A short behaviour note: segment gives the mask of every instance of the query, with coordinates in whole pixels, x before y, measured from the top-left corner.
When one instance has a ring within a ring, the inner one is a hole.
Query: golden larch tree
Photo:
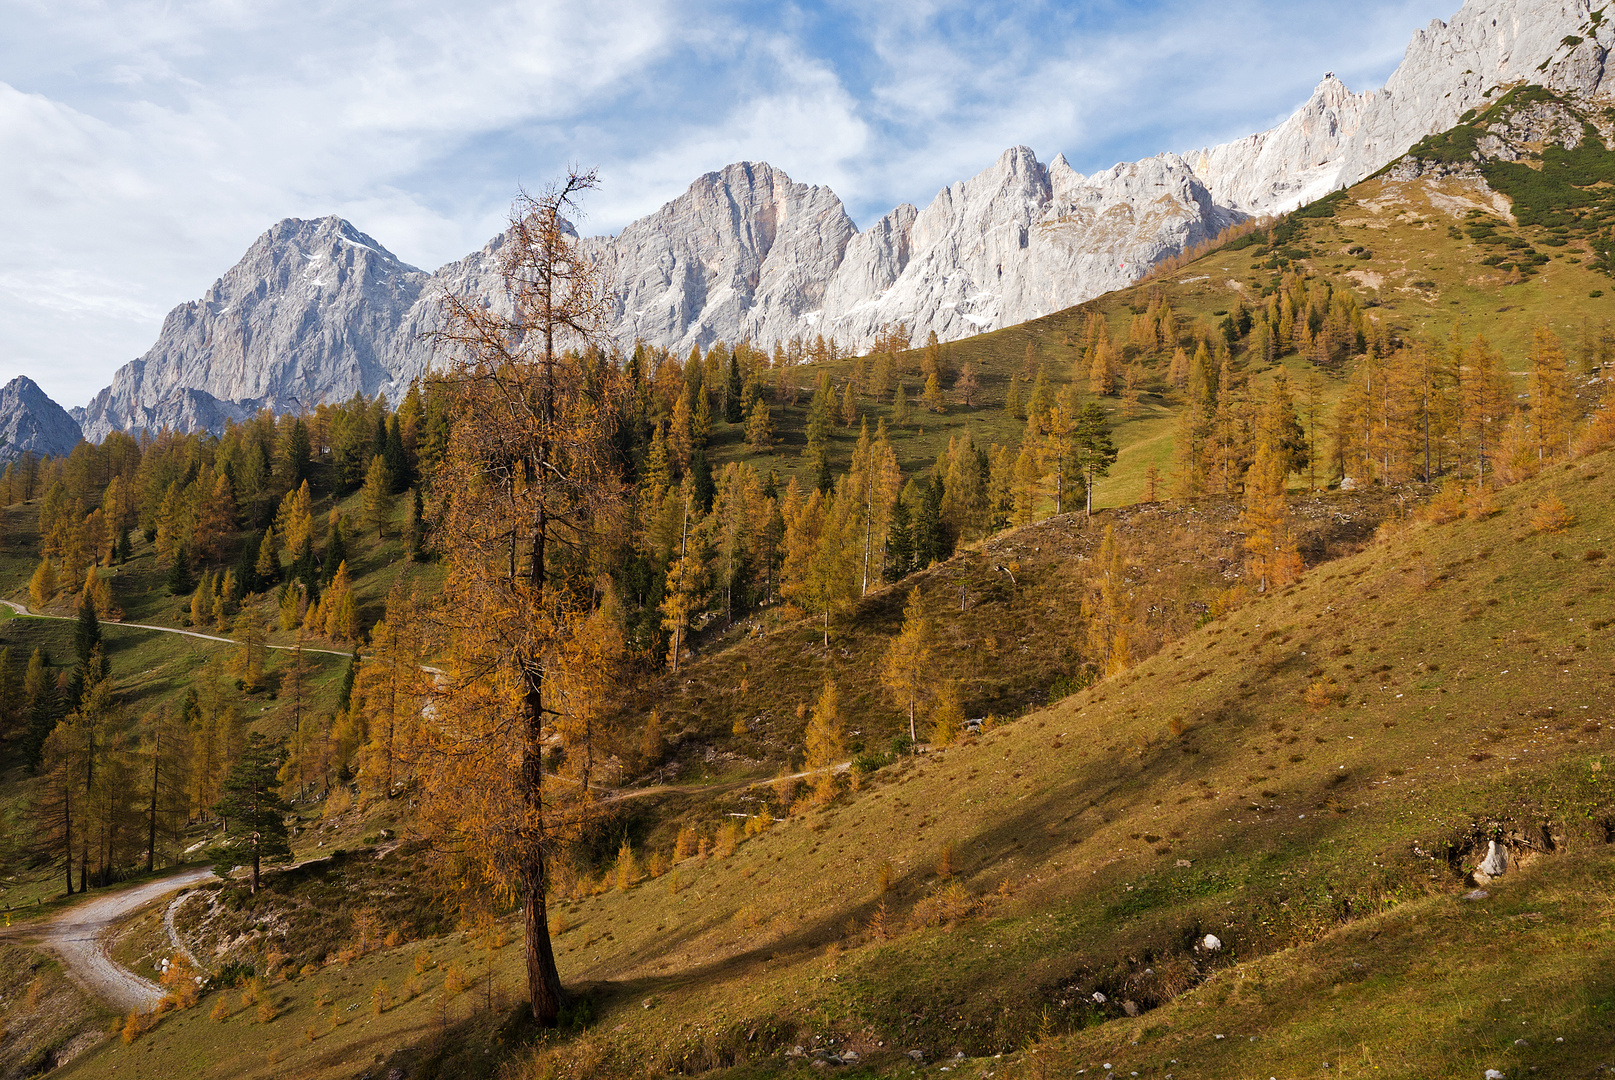
[[[588,344],[601,327],[607,308],[599,271],[580,246],[569,220],[579,195],[597,185],[593,172],[571,175],[536,198],[523,194],[516,202],[500,254],[503,295],[487,306],[478,298],[448,294],[441,301],[444,324],[435,341],[450,354],[445,386],[455,400],[446,457],[434,488],[442,505],[435,540],[449,571],[433,615],[448,636],[447,659],[430,707],[431,771],[425,779],[425,818],[442,851],[451,852],[462,902],[514,901],[522,910],[528,995],[533,1018],[553,1026],[563,1000],[545,912],[552,862],[591,814],[593,753],[588,738],[599,698],[617,692],[614,661],[624,645],[590,570],[590,548],[621,534],[627,487],[613,449],[623,389],[623,372]],[[583,712],[558,766],[566,782],[553,784],[545,761],[546,739]]]
[[[889,644],[884,656],[881,673],[882,684],[908,716],[911,742],[917,741],[916,715],[921,702],[929,692],[933,682],[932,664],[935,647],[935,633],[931,622],[925,613],[922,595],[917,587],[910,590],[904,610],[904,620],[899,633]]]

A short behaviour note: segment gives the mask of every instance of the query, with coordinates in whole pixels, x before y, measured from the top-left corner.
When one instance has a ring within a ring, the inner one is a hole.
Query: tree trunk
[[[546,1027],[555,1027],[562,998],[561,986],[549,935],[546,900],[547,873],[542,800],[542,747],[541,734],[543,715],[541,676],[529,675],[526,702],[527,735],[522,764],[523,788],[526,814],[521,869],[525,956],[531,1015],[536,1022]]]

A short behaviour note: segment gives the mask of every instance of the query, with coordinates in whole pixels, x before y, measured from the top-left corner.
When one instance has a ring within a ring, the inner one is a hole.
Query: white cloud
[[[611,232],[682,191],[694,177],[737,160],[767,160],[801,181],[830,185],[865,224],[901,200],[925,204],[941,186],[985,168],[1006,146],[1025,142],[1046,159],[1063,150],[1084,171],[1168,149],[1182,150],[1261,129],[1299,103],[1327,68],[1359,83],[1388,75],[1412,31],[1454,0],[1367,0],[1350,10],[1269,0],[984,4],[976,0],[760,5],[720,0],[483,0],[448,6],[423,0],[333,4],[329,0],[0,0],[0,302],[0,381],[27,372],[65,404],[80,404],[151,343],[167,309],[199,294],[278,218],[341,213],[407,260],[429,269],[478,247],[498,228],[517,183],[539,186],[569,163],[600,166],[603,182],[584,227]]]

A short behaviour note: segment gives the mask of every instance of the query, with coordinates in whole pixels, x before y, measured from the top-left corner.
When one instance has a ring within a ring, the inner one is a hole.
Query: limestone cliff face
[[[903,322],[916,345],[934,331],[940,340],[950,340],[1046,314],[1130,283],[1160,258],[1213,235],[1242,216],[1218,207],[1184,161],[1171,154],[1121,165],[1089,177],[1076,173],[1061,155],[1046,167],[1025,146],[1007,150],[989,170],[943,190],[923,212],[902,207],[852,243],[832,282],[815,328],[860,347],[888,325]]]
[[[721,339],[762,345],[821,332],[855,348],[900,322],[916,345],[933,333],[947,341],[1037,317],[1127,285],[1162,259],[1248,216],[1287,210],[1361,180],[1404,154],[1419,138],[1448,128],[1498,86],[1534,81],[1590,99],[1615,93],[1609,58],[1615,24],[1586,0],[1469,0],[1448,24],[1437,21],[1414,34],[1403,62],[1381,90],[1355,95],[1330,75],[1296,113],[1270,131],[1182,156],[1164,154],[1083,177],[1060,156],[1046,166],[1026,147],[1013,147],[981,173],[943,188],[923,210],[904,203],[860,233],[832,190],[796,182],[767,163],[741,162],[702,176],[677,198],[616,234],[584,241],[609,274],[614,337],[626,347],[636,339],[682,351]],[[504,237],[430,275],[406,265],[344,220],[330,218],[278,223],[201,299],[174,309],[150,352],[126,366],[78,417],[91,440],[115,429],[215,427],[263,407],[284,411],[362,393],[396,396],[436,360],[426,335],[437,325],[437,298],[445,291],[502,302],[496,263]]]
[[[590,245],[601,257],[613,286],[617,337],[673,346],[746,338],[767,343],[801,333],[806,313],[822,308],[828,286],[857,230],[838,197],[827,188],[793,182],[785,173],[765,163],[742,162],[698,178],[685,193],[655,213],[632,223],[614,238],[595,239]]]
[[[1588,0],[1469,0],[1448,24],[1436,20],[1414,34],[1403,61],[1381,89],[1354,95],[1334,76],[1326,77],[1306,104],[1277,128],[1185,156],[1219,203],[1249,215],[1285,211],[1362,180],[1403,154],[1423,137],[1453,127],[1466,111],[1484,102],[1487,92],[1512,83],[1535,83],[1588,98],[1615,93],[1615,72],[1610,71],[1609,54],[1615,39],[1615,24]]]
[[[432,277],[400,261],[373,239],[337,217],[309,221],[287,219],[270,228],[201,299],[178,306],[168,314],[156,343],[144,356],[125,366],[77,417],[88,438],[97,442],[110,430],[218,428],[227,418],[248,416],[262,406],[284,411],[349,397],[356,392],[401,392],[396,380],[413,368],[419,347],[396,332]]]
[[[0,389],[0,465],[31,453],[37,457],[66,455],[81,439],[80,427],[67,412],[51,399],[27,376],[17,376]]]

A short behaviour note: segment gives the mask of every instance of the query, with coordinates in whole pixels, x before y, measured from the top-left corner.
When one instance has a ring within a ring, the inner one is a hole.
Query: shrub
[[[451,962],[444,967],[444,992],[451,996],[460,994],[469,989],[470,983],[465,973],[457,963]]]
[[[738,847],[741,833],[740,826],[733,819],[729,819],[720,828],[717,835],[715,850],[718,857],[727,858],[733,855]]]
[[[267,1024],[271,1022],[277,1017],[278,1013],[272,1001],[266,998],[259,1002],[256,1012],[256,1021],[261,1024]]]
[[[136,1011],[130,1013],[121,1028],[121,1039],[126,1045],[133,1042],[156,1027],[159,1021],[158,1015],[154,1012],[144,1013]]]
[[[1303,700],[1308,707],[1316,711],[1320,711],[1343,702],[1348,694],[1347,688],[1338,684],[1331,678],[1321,678],[1310,683],[1303,693]]]
[[[371,1006],[373,1015],[381,1015],[394,1005],[391,992],[386,980],[382,978],[373,988],[371,996]]]
[[[1576,522],[1575,515],[1555,496],[1550,495],[1537,502],[1531,524],[1539,532],[1551,534],[1562,533]]]

